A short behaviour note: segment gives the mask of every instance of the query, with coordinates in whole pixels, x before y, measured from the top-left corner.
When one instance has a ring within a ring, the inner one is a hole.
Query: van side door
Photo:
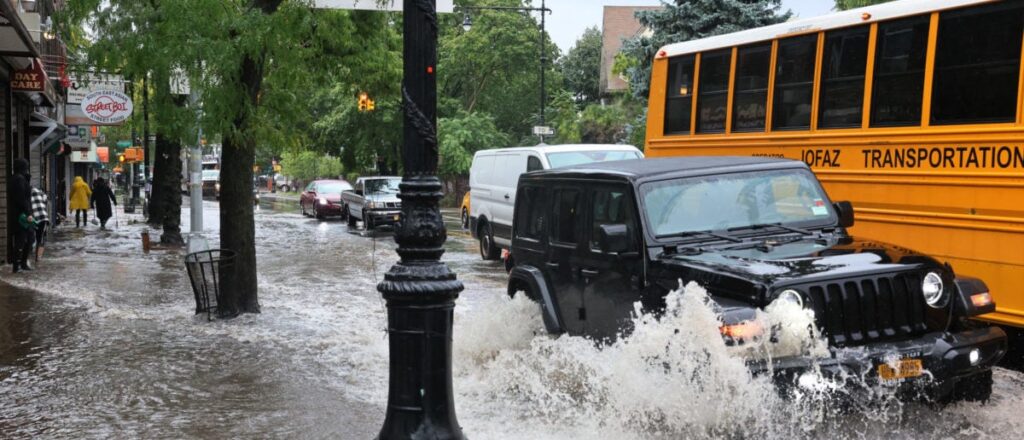
[[[548,223],[548,242],[546,259],[542,269],[550,278],[555,297],[567,332],[574,335],[582,335],[586,330],[587,315],[584,307],[582,285],[579,281],[583,233],[580,234],[583,218],[582,212],[585,191],[581,185],[573,183],[555,184],[551,191],[550,215]]]
[[[499,178],[492,194],[494,202],[492,224],[495,241],[501,248],[508,248],[511,244],[511,230],[519,176],[525,172],[527,163],[526,154],[522,152],[512,152],[504,154],[500,154],[495,157],[494,173]]]
[[[643,261],[638,216],[631,187],[625,184],[602,184],[588,187],[586,211],[584,218],[585,226],[581,228],[584,239],[579,281],[579,288],[583,293],[583,301],[587,318],[587,335],[600,340],[613,340],[621,331],[631,331],[633,304],[641,299],[641,278],[643,274]],[[626,225],[629,246],[625,252],[607,252],[602,249],[600,238],[602,227],[609,225]]]

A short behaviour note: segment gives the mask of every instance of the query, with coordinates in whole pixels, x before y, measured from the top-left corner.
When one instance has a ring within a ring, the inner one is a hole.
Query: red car
[[[343,191],[352,190],[353,186],[346,181],[342,180],[316,180],[309,184],[301,195],[299,203],[302,214],[306,216],[313,216],[319,219],[323,219],[329,216],[342,216],[341,194]]]

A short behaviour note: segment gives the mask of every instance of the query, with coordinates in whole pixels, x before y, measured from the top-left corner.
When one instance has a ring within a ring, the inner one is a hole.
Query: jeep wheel
[[[500,253],[500,251],[494,242],[492,228],[486,221],[481,227],[479,235],[479,239],[480,253],[483,260],[498,260]]]
[[[469,216],[467,210],[463,207],[461,217],[462,227],[464,230],[468,230],[470,225],[468,224],[470,223]]]

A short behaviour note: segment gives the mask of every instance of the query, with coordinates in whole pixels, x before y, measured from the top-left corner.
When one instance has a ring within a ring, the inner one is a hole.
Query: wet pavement
[[[139,235],[145,227],[122,214],[114,230],[58,228],[37,271],[12,275],[7,268],[0,269],[0,438],[373,438],[382,422],[387,390],[387,347],[384,306],[374,286],[395,259],[393,238],[386,232],[349,231],[343,222],[304,219],[287,204],[267,205],[256,213],[261,314],[208,323],[204,316],[193,316],[194,304],[182,262],[183,250],[161,249],[143,255]],[[985,406],[968,402],[944,408],[889,402],[839,411],[815,399],[781,400],[763,380],[749,377],[739,360],[720,350],[720,339],[670,351],[680,330],[703,336],[707,317],[692,310],[668,320],[637,323],[645,331],[612,346],[600,347],[580,338],[545,336],[534,304],[506,298],[504,272],[498,263],[481,261],[471,238],[456,227],[456,213],[448,215],[450,238],[445,259],[467,287],[457,305],[454,355],[456,402],[459,419],[468,437],[484,439],[763,437],[776,438],[1024,438],[1024,374],[998,368],[993,402]],[[217,229],[217,203],[204,203],[207,229]],[[205,235],[216,244],[216,230]],[[709,366],[708,357],[721,356]]]

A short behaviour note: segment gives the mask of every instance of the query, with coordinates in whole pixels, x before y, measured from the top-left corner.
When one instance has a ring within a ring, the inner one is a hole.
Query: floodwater
[[[157,250],[144,256],[138,237],[144,226],[123,224],[111,231],[58,229],[44,261],[34,273],[13,275],[2,269],[0,288],[0,438],[373,438],[381,425],[387,392],[387,347],[384,306],[374,285],[397,258],[391,236],[350,232],[342,222],[309,220],[293,212],[264,209],[256,213],[261,313],[213,323],[193,314],[194,305],[179,251]],[[829,403],[831,391],[783,400],[765,380],[749,376],[741,357],[721,344],[713,314],[703,305],[701,288],[693,285],[671,297],[676,307],[664,317],[638,316],[634,335],[602,348],[582,338],[546,336],[534,303],[506,298],[504,273],[498,264],[479,260],[474,243],[451,225],[446,260],[467,287],[457,302],[453,365],[458,418],[467,436],[478,439],[659,438],[1024,438],[1024,374],[997,368],[993,400],[987,405],[964,403],[942,408],[890,399],[882,389],[871,403],[838,409]],[[216,203],[205,203],[207,229],[217,229]],[[216,231],[206,234],[216,244]]]

